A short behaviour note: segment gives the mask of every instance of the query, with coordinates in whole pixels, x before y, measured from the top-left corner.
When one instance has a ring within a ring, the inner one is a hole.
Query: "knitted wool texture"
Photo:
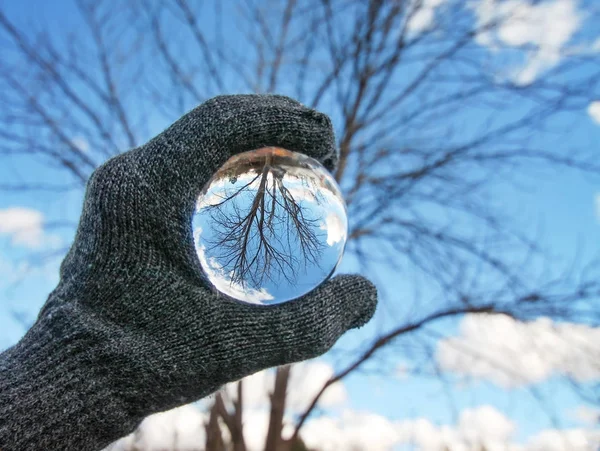
[[[87,186],[83,210],[75,240],[60,269],[60,281],[41,310],[37,320],[20,342],[0,355],[0,450],[98,450],[134,430],[145,416],[203,398],[228,383],[266,368],[313,358],[327,351],[346,330],[364,325],[374,313],[377,293],[373,285],[359,276],[339,276],[298,300],[274,306],[261,306],[226,300],[210,289],[203,278],[193,244],[191,219],[198,194],[213,173],[233,154],[266,146],[279,146],[314,157],[333,170],[337,159],[330,118],[286,97],[269,95],[218,96],[197,107],[147,144],[109,160],[92,174]]]

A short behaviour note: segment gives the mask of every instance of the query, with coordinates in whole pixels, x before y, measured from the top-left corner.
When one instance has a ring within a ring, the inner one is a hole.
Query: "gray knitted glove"
[[[327,351],[346,330],[364,325],[374,313],[377,293],[372,284],[358,276],[339,276],[298,300],[270,307],[225,300],[212,292],[203,281],[192,238],[191,219],[198,194],[208,178],[233,154],[265,146],[279,146],[315,157],[332,170],[336,157],[332,127],[327,117],[283,96],[218,96],[195,109],[147,144],[110,160],[94,172],[88,184],[84,207],[74,244],[61,266],[60,282],[43,307],[35,324],[20,342],[0,356],[0,450],[98,450],[132,431],[145,416],[205,397],[223,385],[268,367],[309,359]]]

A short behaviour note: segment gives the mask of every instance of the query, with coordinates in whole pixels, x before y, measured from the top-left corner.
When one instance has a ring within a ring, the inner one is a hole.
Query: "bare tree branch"
[[[421,328],[436,320],[447,317],[462,315],[466,313],[505,313],[503,312],[496,312],[493,305],[474,308],[464,308],[450,309],[434,313],[397,329],[378,338],[373,344],[348,366],[334,375],[326,382],[313,399],[306,410],[301,414],[296,424],[291,441],[297,440],[300,430],[317,405],[321,397],[330,386],[341,380],[358,368],[373,356],[377,351],[391,342],[398,336],[412,332]]]

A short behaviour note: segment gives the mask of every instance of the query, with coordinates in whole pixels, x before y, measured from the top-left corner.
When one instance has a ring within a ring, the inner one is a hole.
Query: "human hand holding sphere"
[[[277,261],[273,256],[284,254],[292,258],[280,269],[261,274],[248,264],[235,263],[240,248],[231,245],[225,228],[211,235],[207,226],[194,242],[193,223],[202,189],[229,159],[255,149],[275,147],[311,157],[331,171],[336,162],[335,142],[329,118],[286,97],[271,95],[243,95],[214,97],[188,113],[148,143],[109,160],[91,175],[75,240],[60,268],[60,281],[43,306],[35,323],[20,342],[0,355],[0,405],[9,407],[0,411],[0,442],[5,449],[100,449],[133,431],[145,416],[206,397],[225,384],[269,367],[283,365],[319,356],[329,350],[343,333],[366,323],[373,316],[378,298],[375,287],[361,276],[338,276],[320,284],[339,260],[345,228],[343,212],[335,187],[321,172],[295,173],[297,161],[313,164],[302,157],[288,159],[286,151],[264,151],[252,177],[262,174],[240,196],[266,203],[253,221],[253,233],[267,233],[271,255],[259,250],[261,239],[252,242],[246,255],[260,260],[264,269]],[[276,280],[266,290],[276,301],[296,298],[273,306],[239,301],[243,298],[214,291],[215,283],[204,275],[197,249],[204,244],[207,262],[232,249],[233,264],[219,262],[223,273],[233,281],[260,292],[264,280]],[[313,212],[317,196],[332,200],[321,214]],[[234,218],[243,219],[245,212],[238,205],[215,215],[234,213]],[[235,186],[246,177],[234,171],[224,178]],[[288,281],[287,297],[275,290],[282,281]],[[211,239],[225,244],[209,249]],[[324,266],[318,276],[311,269]],[[322,258],[329,250],[334,257]]]

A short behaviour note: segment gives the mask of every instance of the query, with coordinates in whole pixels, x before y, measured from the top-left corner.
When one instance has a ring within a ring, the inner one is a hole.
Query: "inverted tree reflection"
[[[210,217],[210,233],[206,241],[208,254],[217,259],[229,276],[231,283],[259,288],[266,283],[277,283],[283,280],[294,285],[300,273],[320,265],[320,258],[325,247],[327,233],[323,218],[315,215],[315,207],[323,203],[323,189],[327,189],[325,180],[305,169],[299,169],[287,151],[258,150],[234,159],[214,175],[211,185],[220,188],[204,194],[206,198],[201,206]]]

